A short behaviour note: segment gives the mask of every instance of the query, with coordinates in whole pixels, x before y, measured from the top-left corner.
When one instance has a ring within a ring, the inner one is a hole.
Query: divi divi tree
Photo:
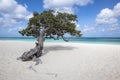
[[[47,10],[49,11],[44,11],[41,13],[35,12],[33,13],[33,17],[29,19],[29,21],[26,28],[18,32],[24,36],[32,36],[36,38],[37,38],[37,40],[35,48],[31,49],[30,51],[24,52],[22,56],[21,57],[22,60],[25,61],[30,60],[34,57],[38,58],[39,57],[42,55],[43,48],[45,39],[50,38],[54,38],[52,39],[56,40],[60,38],[61,38],[65,41],[69,41],[65,39],[64,35],[66,34],[70,34],[72,36],[81,36],[81,35],[80,31],[76,30],[76,26],[75,22],[77,21],[77,16],[73,14],[66,13],[56,12],[52,10]]]

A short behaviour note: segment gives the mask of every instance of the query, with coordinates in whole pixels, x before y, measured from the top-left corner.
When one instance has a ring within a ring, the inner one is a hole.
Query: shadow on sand
[[[50,52],[51,51],[56,51],[67,50],[71,50],[76,49],[76,47],[64,46],[58,45],[54,45],[52,46],[46,46],[44,47],[44,51],[42,56],[43,56]]]

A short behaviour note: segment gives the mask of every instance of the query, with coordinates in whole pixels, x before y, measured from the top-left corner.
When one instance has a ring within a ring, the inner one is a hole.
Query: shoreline
[[[110,44],[115,45],[120,45],[120,37],[108,37],[110,38],[106,37],[84,37],[76,38],[78,37],[73,38],[67,37],[69,38],[65,38],[68,39],[70,43],[80,43],[84,44],[82,43],[87,44],[85,43],[90,44],[109,44],[112,45]],[[31,38],[27,37],[2,37],[4,38],[0,38],[0,41],[19,41],[32,42],[36,42],[37,41],[36,38],[32,38],[31,36]],[[53,42],[57,43],[58,41],[58,43],[65,42],[61,39],[57,40],[50,39],[46,39],[45,42],[51,42],[55,43]]]
[[[46,41],[43,43],[67,43],[80,44],[84,44],[97,45],[116,45],[120,46],[120,44],[114,43],[98,43],[86,42],[76,42],[68,41],[70,42],[60,41],[54,41],[48,42],[50,41]],[[0,40],[0,42],[29,42],[27,43],[31,42],[29,43],[34,43],[38,41],[30,41],[18,40]]]

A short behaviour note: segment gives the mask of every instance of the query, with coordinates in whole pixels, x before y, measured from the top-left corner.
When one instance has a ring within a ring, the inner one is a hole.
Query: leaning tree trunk
[[[43,45],[44,39],[43,34],[40,34],[38,41],[38,43],[36,47],[37,47],[37,50],[36,57],[40,57],[42,54],[43,49]]]
[[[38,43],[37,41],[35,48],[31,49],[30,51],[24,52],[22,56],[20,57],[22,61],[28,61],[32,59],[34,58],[32,57],[36,57],[37,58],[41,56],[42,54],[43,49],[44,37],[42,33],[41,33],[38,39]]]

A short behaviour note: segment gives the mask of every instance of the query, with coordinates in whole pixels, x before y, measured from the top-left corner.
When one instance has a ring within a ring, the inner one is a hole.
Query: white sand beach
[[[61,42],[57,43],[51,42],[46,42],[44,46],[44,53],[42,57],[40,57],[41,63],[37,65],[34,64],[36,63],[32,61],[22,62],[21,60],[17,60],[17,58],[21,56],[23,53],[23,52],[27,51],[35,46],[34,42],[14,41],[0,41],[0,80],[120,80],[120,45],[116,45],[98,44],[89,44],[77,43]]]

